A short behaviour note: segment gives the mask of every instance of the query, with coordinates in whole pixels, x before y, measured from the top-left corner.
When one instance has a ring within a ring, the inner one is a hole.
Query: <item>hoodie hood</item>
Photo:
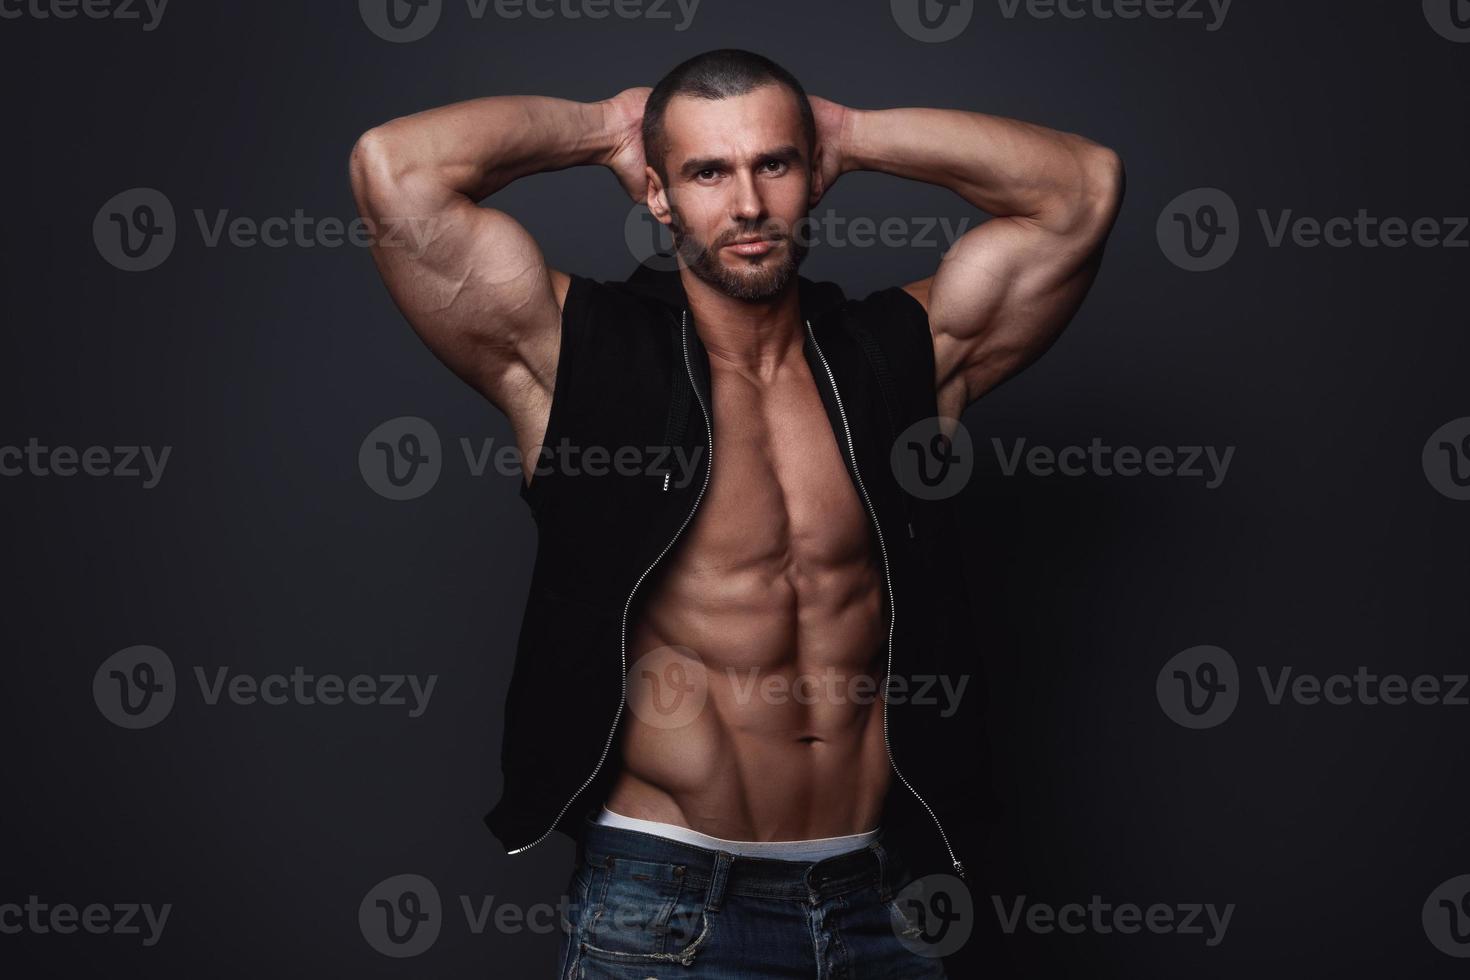
[[[672,253],[660,252],[638,265],[624,283],[625,289],[656,301],[668,309],[673,315],[676,321],[681,311],[688,307],[687,296]],[[798,295],[802,318],[815,321],[845,302],[845,295],[837,284],[830,282],[816,282],[798,275]],[[664,271],[663,266],[671,267]]]

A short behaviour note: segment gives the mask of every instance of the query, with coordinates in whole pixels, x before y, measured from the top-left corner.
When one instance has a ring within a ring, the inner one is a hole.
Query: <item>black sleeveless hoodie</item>
[[[521,493],[537,525],[538,548],[504,712],[501,798],[484,820],[509,854],[521,853],[558,831],[575,838],[582,816],[599,808],[619,769],[628,619],[639,586],[676,542],[702,498],[709,474],[712,423],[708,356],[691,319],[679,274],[644,265],[624,282],[604,282],[573,275],[563,311],[560,355],[544,446],[603,447],[611,458],[620,447],[639,447],[641,463],[592,477],[547,457]],[[949,499],[929,502],[903,491],[889,462],[895,439],[908,425],[936,415],[932,342],[923,306],[897,286],[849,300],[836,284],[797,277],[807,359],[856,491],[868,511],[874,554],[882,560],[891,614],[889,664],[911,696],[886,704],[885,738],[896,771],[883,818],[890,841],[902,848],[916,873],[960,872],[966,853],[977,853],[975,821],[994,807],[983,727],[982,650],[972,627]],[[922,685],[939,676],[969,680],[956,712],[943,696],[916,697]]]

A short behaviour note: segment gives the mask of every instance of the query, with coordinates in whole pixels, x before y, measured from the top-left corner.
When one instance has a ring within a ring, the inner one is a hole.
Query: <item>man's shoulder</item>
[[[927,327],[927,315],[924,305],[903,283],[869,289],[861,294],[845,300],[844,309],[850,315],[864,320],[878,322],[923,322]]]
[[[646,341],[662,346],[677,329],[680,320],[677,308],[624,280],[604,279],[577,273],[568,273],[569,282],[562,310],[563,343],[577,348],[630,353]]]
[[[840,326],[861,349],[883,387],[900,398],[905,416],[932,414],[935,364],[932,334],[924,305],[900,284],[867,289],[861,296],[846,300],[841,306]]]
[[[902,283],[869,289],[860,296],[846,299],[840,307],[843,323],[860,337],[869,337],[892,356],[907,361],[932,364],[933,348],[927,312],[923,304]]]
[[[588,313],[618,313],[642,318],[665,319],[674,304],[653,295],[629,280],[608,279],[576,273],[568,273],[569,281],[566,306],[580,306]]]

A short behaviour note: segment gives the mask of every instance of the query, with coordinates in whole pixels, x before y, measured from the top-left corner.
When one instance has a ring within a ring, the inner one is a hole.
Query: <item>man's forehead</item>
[[[801,118],[794,93],[783,86],[767,84],[742,95],[713,100],[681,95],[672,98],[666,107],[664,127],[672,163],[690,156],[733,155],[746,156],[772,151],[786,145],[803,145]]]

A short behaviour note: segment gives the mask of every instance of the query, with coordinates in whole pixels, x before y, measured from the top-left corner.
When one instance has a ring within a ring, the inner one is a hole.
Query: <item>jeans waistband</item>
[[[675,866],[686,887],[707,890],[706,909],[717,910],[726,894],[816,902],[870,886],[877,886],[881,901],[888,901],[899,884],[902,862],[885,848],[882,827],[873,841],[859,849],[815,862],[791,861],[741,856],[641,832],[598,824],[590,815],[584,819],[577,847],[578,864],[614,871],[619,860],[662,863]]]

